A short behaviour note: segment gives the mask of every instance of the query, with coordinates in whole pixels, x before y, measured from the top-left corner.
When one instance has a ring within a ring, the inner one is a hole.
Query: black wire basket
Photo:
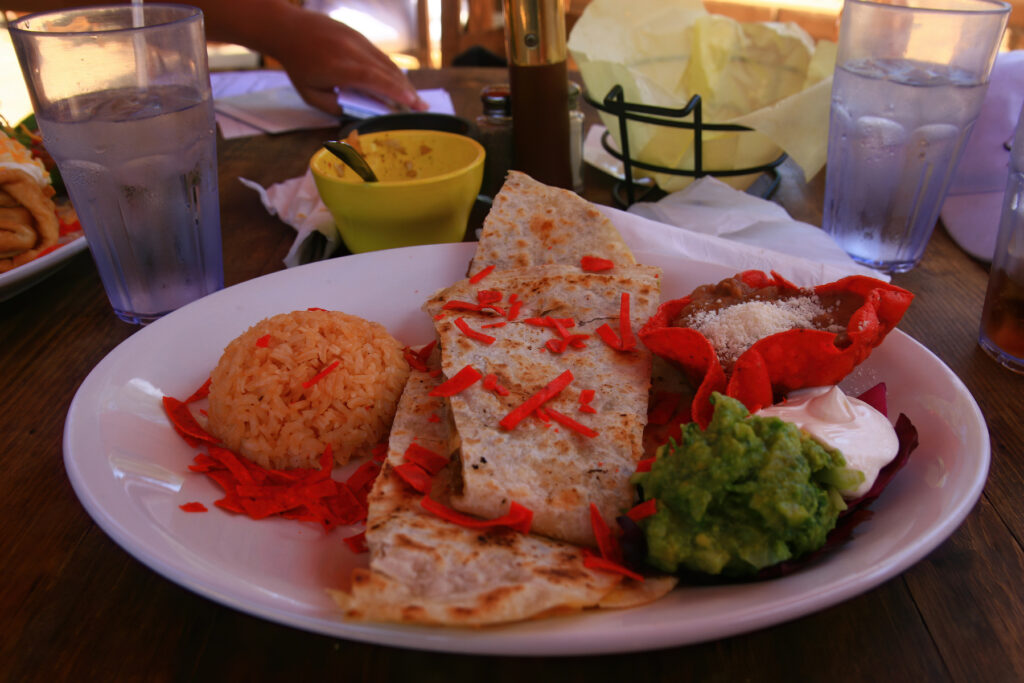
[[[721,177],[740,176],[758,173],[768,173],[770,182],[761,187],[760,195],[768,199],[778,187],[780,180],[777,168],[788,158],[785,151],[771,162],[762,165],[728,170],[707,169],[703,168],[703,131],[727,131],[736,132],[753,131],[749,127],[737,124],[716,124],[703,122],[701,95],[694,95],[683,108],[670,108],[626,102],[622,85],[614,85],[601,102],[594,100],[586,92],[583,97],[592,106],[600,111],[613,115],[618,119],[621,147],[621,151],[613,146],[610,131],[606,130],[602,136],[602,146],[613,157],[623,162],[624,170],[624,179],[615,184],[614,198],[621,206],[628,207],[637,200],[636,193],[637,188],[643,189],[645,196],[654,186],[635,182],[633,174],[634,168],[655,172],[697,178],[709,175]],[[671,168],[647,163],[631,158],[627,124],[630,120],[654,125],[693,130],[694,167],[690,169]],[[693,120],[681,120],[690,116]]]

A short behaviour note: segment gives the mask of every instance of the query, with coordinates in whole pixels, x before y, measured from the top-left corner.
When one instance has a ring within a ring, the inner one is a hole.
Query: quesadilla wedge
[[[626,266],[599,273],[585,272],[572,265],[553,264],[493,272],[478,282],[467,279],[435,294],[423,307],[432,315],[443,352],[443,371],[450,379],[469,366],[487,379],[449,397],[461,470],[451,505],[456,509],[491,519],[506,513],[513,500],[533,510],[533,528],[537,533],[576,544],[594,545],[590,506],[594,503],[605,520],[613,520],[631,506],[634,490],[628,481],[643,453],[642,435],[646,420],[651,371],[651,355],[639,343],[620,350],[608,344],[599,328],[626,336],[651,316],[659,302],[659,269],[647,266]],[[563,386],[536,410],[530,408],[532,398],[557,379]],[[493,302],[474,309],[476,301]],[[509,415],[522,415],[512,425]],[[514,318],[509,311],[520,306]]]
[[[612,223],[592,204],[570,191],[545,185],[520,172],[510,171],[502,188],[495,197],[493,204],[485,219],[479,246],[469,270],[470,276],[493,264],[498,270],[556,263],[578,265],[584,256],[608,259],[618,266],[634,265],[636,260]]]
[[[422,494],[415,492],[397,473],[411,443],[443,454],[450,440],[446,402],[429,394],[443,379],[437,372],[413,370],[402,396],[388,446],[388,457],[370,495],[366,535],[371,557],[369,569],[355,569],[349,589],[330,592],[348,619],[457,626],[482,626],[571,612],[594,607],[631,607],[658,599],[674,587],[675,579],[658,577],[639,582],[612,573],[590,570],[583,565],[583,552],[575,546],[502,528],[482,532],[460,526],[425,511],[421,506]],[[452,468],[451,464],[436,475],[430,496],[443,503],[450,493]],[[437,370],[436,353],[429,367]]]

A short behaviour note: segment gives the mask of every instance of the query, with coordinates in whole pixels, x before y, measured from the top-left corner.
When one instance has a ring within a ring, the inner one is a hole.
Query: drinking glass
[[[1024,111],[1023,109],[1012,144],[1009,174],[1002,210],[998,234],[991,264],[990,277],[981,319],[979,345],[996,361],[1015,372],[1024,373]]]
[[[202,12],[190,6],[148,3],[73,9],[27,15],[10,23],[9,28],[45,145],[56,162],[76,210],[107,295],[117,316],[130,323],[145,324],[222,287],[223,279],[214,121]]]
[[[904,272],[916,266],[932,233],[957,162],[982,105],[992,67],[1011,6],[996,0],[906,0],[897,5],[865,0],[846,0],[842,16],[832,94],[823,227],[855,261],[885,272]]]

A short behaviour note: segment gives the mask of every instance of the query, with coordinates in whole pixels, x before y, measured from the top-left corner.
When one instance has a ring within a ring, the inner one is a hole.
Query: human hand
[[[416,110],[423,110],[427,108],[401,70],[382,52],[361,34],[342,23],[322,14],[302,10],[295,18],[293,25],[282,29],[282,38],[271,55],[281,63],[299,93],[308,104],[331,114],[339,115],[343,112],[337,102],[336,87],[355,89]]]

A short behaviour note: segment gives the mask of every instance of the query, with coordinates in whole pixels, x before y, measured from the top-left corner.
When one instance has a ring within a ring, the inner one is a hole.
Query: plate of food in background
[[[68,199],[55,165],[45,150],[34,125],[34,117],[30,117],[13,128],[3,124],[0,136],[0,301],[6,300],[54,272],[72,257],[87,247],[77,216]]]

